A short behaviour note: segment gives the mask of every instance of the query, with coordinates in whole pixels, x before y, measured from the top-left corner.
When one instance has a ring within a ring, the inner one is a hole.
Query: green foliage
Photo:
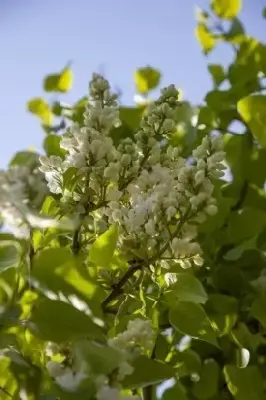
[[[231,19],[235,18],[240,11],[242,6],[242,0],[212,0],[211,5],[214,12],[215,12],[218,17],[226,19]]]
[[[19,251],[15,242],[3,241],[2,240],[0,247],[0,273],[11,267],[17,267],[19,263],[20,259]]]
[[[32,113],[39,118],[40,118],[43,123],[47,125],[51,125],[53,120],[53,115],[51,110],[49,106],[45,100],[41,98],[33,98],[28,102],[27,107],[28,111]]]
[[[217,345],[216,335],[208,319],[207,315],[204,310],[199,304],[187,301],[179,302],[170,309],[169,318],[171,325],[176,329],[182,333],[197,339],[203,340],[215,345]]]
[[[166,292],[166,296],[169,298],[169,303],[173,299],[178,299],[182,301],[191,301],[195,303],[204,303],[208,300],[208,296],[199,280],[198,280],[192,275],[188,273],[178,273],[174,275],[176,282],[170,286],[169,292]]]
[[[155,360],[142,356],[136,358],[133,364],[134,372],[125,379],[125,383],[126,387],[133,388],[145,387],[150,385],[154,385],[173,377],[175,372],[173,368],[170,366]]]
[[[248,399],[252,396],[253,399],[260,400],[264,398],[264,388],[263,380],[257,367],[254,366],[248,367],[244,369],[240,369],[235,366],[231,365],[227,365],[224,369],[224,373],[228,387],[233,396],[238,400],[244,400]]]
[[[208,28],[204,23],[199,23],[196,28],[196,36],[205,54],[207,54],[214,48],[216,41],[214,36]]]
[[[198,399],[210,399],[214,397],[218,390],[219,376],[219,367],[217,363],[213,360],[206,360],[202,368],[202,369],[199,382],[196,382],[193,388],[193,392],[194,396]]]
[[[70,304],[65,302],[46,299],[40,299],[35,305],[28,323],[28,328],[38,337],[44,340],[59,343],[65,342],[79,338],[83,338],[88,337],[93,339],[101,337],[101,330],[97,325],[93,323],[92,319],[83,312],[80,311]]]
[[[187,400],[187,397],[185,393],[184,389],[181,384],[177,381],[175,385],[172,387],[166,390],[163,395],[163,400],[173,400],[177,399],[182,400]]]
[[[113,225],[104,233],[96,239],[91,248],[89,257],[92,262],[97,265],[104,267],[108,267],[113,257],[117,242],[118,236],[118,229],[116,225]]]
[[[135,82],[137,91],[142,94],[146,94],[150,91],[156,88],[159,84],[161,79],[161,72],[149,66],[146,67],[137,69],[135,73]]]
[[[266,96],[260,95],[249,96],[244,98],[239,101],[237,107],[239,112],[243,119],[248,125],[251,131],[251,132],[261,145],[261,146],[266,147],[266,131],[265,127],[266,119],[265,113],[266,101]]]
[[[168,238],[182,239],[189,219],[178,206],[166,232],[156,225],[154,237],[158,238],[151,257],[147,255],[152,247],[139,230],[135,235],[133,225],[126,233],[125,247],[121,251],[121,239],[125,233],[117,221],[110,223],[101,209],[107,206],[106,193],[116,185],[115,181],[104,181],[100,188],[93,184],[97,170],[80,169],[74,166],[64,169],[61,176],[53,165],[48,167],[50,175],[54,175],[60,190],[50,192],[45,181],[45,195],[39,199],[39,185],[44,175],[37,175],[40,154],[30,151],[21,151],[15,154],[8,165],[15,175],[27,170],[23,177],[26,188],[30,187],[29,196],[18,205],[18,195],[0,205],[1,222],[11,222],[15,214],[6,212],[6,204],[21,215],[18,228],[26,225],[28,236],[22,238],[0,231],[0,398],[4,400],[24,398],[28,400],[97,400],[101,377],[106,376],[105,384],[115,390],[117,384],[125,396],[143,395],[143,400],[155,400],[157,387],[169,379],[173,379],[173,386],[163,392],[162,400],[250,400],[264,400],[266,395],[266,260],[265,256],[266,222],[266,127],[265,75],[266,71],[266,45],[248,34],[240,19],[242,2],[238,0],[214,0],[210,2],[211,11],[198,9],[196,35],[205,57],[221,42],[234,50],[231,65],[225,66],[213,62],[206,65],[213,85],[200,104],[193,105],[188,101],[180,101],[173,117],[175,124],[172,132],[159,130],[154,119],[154,138],[167,146],[178,147],[181,157],[188,158],[204,137],[218,134],[223,138],[226,162],[230,173],[228,181],[216,181],[214,191],[218,212],[199,222],[197,241],[201,249],[200,257],[184,256],[182,247],[178,258],[170,245],[166,254],[162,252],[161,242]],[[60,166],[67,153],[59,144],[71,135],[67,127],[73,123],[84,126],[84,112],[89,98],[85,95],[71,105],[38,97],[30,99],[26,109],[39,119],[44,130],[43,153]],[[120,125],[112,127],[110,135],[116,147],[140,131],[148,109],[147,104],[142,106],[119,106]],[[136,69],[134,76],[136,91],[145,97],[161,83],[161,72],[149,66]],[[73,84],[72,70],[67,66],[60,72],[46,76],[43,83],[44,92],[62,94],[70,90]],[[129,202],[129,193],[123,190],[124,180],[118,185],[124,206]],[[14,185],[14,194],[19,186],[9,170],[8,180]],[[124,158],[123,177],[132,168]],[[105,398],[124,399],[114,392]],[[6,182],[0,184],[4,194]],[[144,139],[148,149],[149,136]],[[85,192],[81,186],[86,181]]]
[[[60,73],[48,75],[44,80],[43,86],[45,91],[48,92],[63,92],[61,93],[68,92],[71,88],[72,87],[73,75],[71,70],[69,67],[65,67]]]
[[[213,64],[209,64],[208,67],[209,71],[212,76],[213,82],[214,82],[214,86],[217,87],[226,79],[226,74],[223,67],[220,65]]]

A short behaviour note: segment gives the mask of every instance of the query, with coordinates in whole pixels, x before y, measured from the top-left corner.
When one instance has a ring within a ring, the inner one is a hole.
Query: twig
[[[120,279],[119,281],[112,286],[112,290],[105,300],[102,303],[102,307],[103,311],[104,311],[108,310],[107,305],[111,302],[120,296],[123,292],[123,288],[124,286],[130,278],[134,275],[136,271],[141,270],[143,266],[139,261],[134,260],[131,264],[131,265],[125,273]]]
[[[74,255],[77,255],[79,253],[81,246],[79,238],[80,234],[81,226],[81,224],[74,232],[72,240],[72,251]]]
[[[7,396],[11,398],[13,398],[13,397],[4,387],[0,386],[0,391],[1,391]]]
[[[155,390],[154,385],[149,385],[143,388],[143,400],[153,400],[154,398]],[[158,338],[158,334],[157,336],[154,345],[152,353],[150,359],[153,360],[155,359],[156,351],[156,347]]]
[[[242,188],[241,186],[240,194],[239,198],[236,203],[232,206],[230,211],[233,212],[239,210],[242,206],[245,200],[247,194],[248,188],[248,182],[246,179],[243,183]]]

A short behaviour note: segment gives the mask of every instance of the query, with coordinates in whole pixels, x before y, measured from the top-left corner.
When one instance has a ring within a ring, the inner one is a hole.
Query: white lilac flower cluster
[[[203,221],[207,215],[214,215],[217,211],[216,201],[213,197],[214,186],[213,181],[222,176],[225,168],[222,162],[224,155],[222,148],[222,139],[218,137],[213,138],[205,137],[200,145],[193,152],[193,162],[188,164],[187,160],[180,156],[180,150],[162,143],[159,139],[163,137],[167,138],[176,128],[175,114],[179,105],[178,92],[173,85],[162,90],[159,99],[148,106],[139,127],[133,138],[124,138],[116,148],[110,136],[112,128],[119,125],[119,115],[116,95],[111,93],[109,83],[102,77],[95,74],[89,86],[89,99],[84,117],[84,127],[73,125],[69,132],[61,141],[60,146],[67,152],[64,159],[54,156],[40,158],[41,169],[44,173],[50,189],[53,193],[61,193],[62,202],[71,199],[77,213],[94,213],[94,219],[107,218],[108,224],[116,223],[121,227],[120,248],[153,261],[157,255],[177,258],[182,261],[191,260],[201,265],[200,246],[195,240],[197,233],[197,225]],[[71,193],[68,188],[64,188],[64,177],[68,170],[75,168],[77,183]]]
[[[165,149],[156,145],[156,159],[150,157],[137,178],[132,181],[125,189],[125,201],[111,201],[105,211],[111,223],[118,223],[122,228],[123,233],[131,248],[134,242],[137,249],[142,249],[145,258],[152,259],[158,248],[158,252],[161,256],[166,255],[181,259],[193,259],[198,265],[202,263],[199,244],[194,240],[197,235],[197,225],[205,220],[207,215],[214,215],[217,211],[216,199],[212,197],[214,188],[213,181],[223,175],[224,166],[222,162],[224,155],[222,148],[222,140],[218,137],[213,138],[205,137],[201,145],[193,151],[193,161],[189,166],[184,158],[179,156],[178,149],[169,146]]]
[[[91,102],[88,102],[84,116],[84,127],[80,128],[76,123],[70,128],[70,132],[61,140],[60,147],[66,151],[66,156],[64,160],[57,156],[48,157],[44,156],[40,157],[40,161],[42,165],[41,171],[44,172],[51,192],[65,195],[63,184],[63,175],[68,169],[73,167],[77,169],[77,173],[81,178],[81,191],[80,195],[85,194],[89,176],[89,186],[94,192],[97,198],[101,197],[101,193],[104,188],[109,183],[109,179],[104,179],[118,174],[118,167],[116,161],[116,150],[109,135],[111,129],[119,124],[119,113],[117,100],[117,96],[111,93],[108,81],[95,73],[89,87],[89,93]]]
[[[132,374],[134,370],[131,364],[134,358],[140,354],[151,350],[154,343],[154,332],[149,321],[137,318],[129,322],[126,331],[113,338],[108,340],[107,344],[123,354],[123,360],[120,364],[116,376],[116,382],[110,387],[108,377],[103,375],[93,376],[97,390],[97,400],[139,400],[139,396],[130,396],[121,394],[122,389],[121,382],[128,375]],[[49,360],[46,365],[47,370],[50,376],[55,379],[56,383],[65,391],[74,392],[79,388],[82,382],[90,376],[88,367],[83,364],[77,369],[66,366],[54,361]],[[46,354],[50,359],[61,350],[59,346],[53,343],[47,343]]]
[[[28,236],[29,232],[28,226],[24,218],[28,208],[36,208],[40,205],[47,191],[47,187],[43,176],[37,168],[33,169],[26,166],[13,166],[8,169],[0,171],[0,188],[1,192],[0,199],[0,215],[6,227],[10,229],[16,236],[21,237]]]

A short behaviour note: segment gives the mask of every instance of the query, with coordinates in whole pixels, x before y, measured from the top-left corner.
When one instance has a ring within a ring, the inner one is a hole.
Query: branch
[[[81,227],[81,224],[74,232],[72,240],[72,246],[71,246],[73,254],[76,255],[79,253],[81,247],[79,239]]]
[[[123,292],[123,288],[124,286],[127,282],[135,273],[137,271],[141,269],[143,265],[138,261],[134,260],[131,264],[127,271],[124,274],[119,280],[118,282],[113,285],[112,286],[112,290],[105,300],[102,303],[102,307],[103,311],[106,311],[107,309],[108,304],[120,296]]]
[[[13,397],[4,387],[0,386],[0,391],[2,392],[7,396],[11,398],[13,398]]]
[[[241,209],[242,206],[245,200],[247,194],[248,188],[248,182],[246,179],[243,183],[242,188],[241,186],[240,194],[239,198],[236,203],[232,206],[230,211],[233,212],[238,210]]]
[[[84,220],[84,219],[89,213],[97,210],[102,207],[104,207],[107,203],[107,202],[103,200],[97,204],[91,204],[89,201],[85,208],[85,212],[81,214],[80,215],[79,217],[80,221],[78,226],[74,232],[73,235],[71,248],[74,255],[77,255],[80,251],[81,247],[80,238],[80,233]]]
[[[149,385],[143,388],[143,400],[153,400],[155,396],[155,389],[154,385]],[[156,349],[158,338],[158,334],[157,336],[154,345],[152,353],[150,359],[153,360],[156,358]]]

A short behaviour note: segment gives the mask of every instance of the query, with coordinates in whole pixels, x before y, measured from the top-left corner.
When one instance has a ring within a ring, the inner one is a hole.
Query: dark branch
[[[240,191],[240,195],[237,201],[231,208],[231,212],[233,212],[241,209],[241,207],[242,207],[246,197],[248,189],[248,182],[249,181],[245,180],[242,186]]]
[[[143,400],[153,400],[155,397],[155,386],[153,385],[149,385],[143,388]],[[152,353],[150,358],[153,360],[156,358],[156,349],[158,338],[158,336],[157,336],[155,341]]]
[[[79,226],[74,232],[72,240],[72,251],[74,255],[77,255],[79,252],[81,247],[79,238],[80,234],[80,232],[81,226]]]
[[[105,300],[102,303],[102,307],[103,311],[104,311],[108,310],[107,306],[108,306],[110,302],[111,302],[120,296],[123,292],[123,290],[124,286],[130,278],[134,275],[136,271],[141,270],[143,266],[139,261],[134,260],[131,264],[127,271],[124,274],[119,280],[119,281],[112,286],[112,290]]]

